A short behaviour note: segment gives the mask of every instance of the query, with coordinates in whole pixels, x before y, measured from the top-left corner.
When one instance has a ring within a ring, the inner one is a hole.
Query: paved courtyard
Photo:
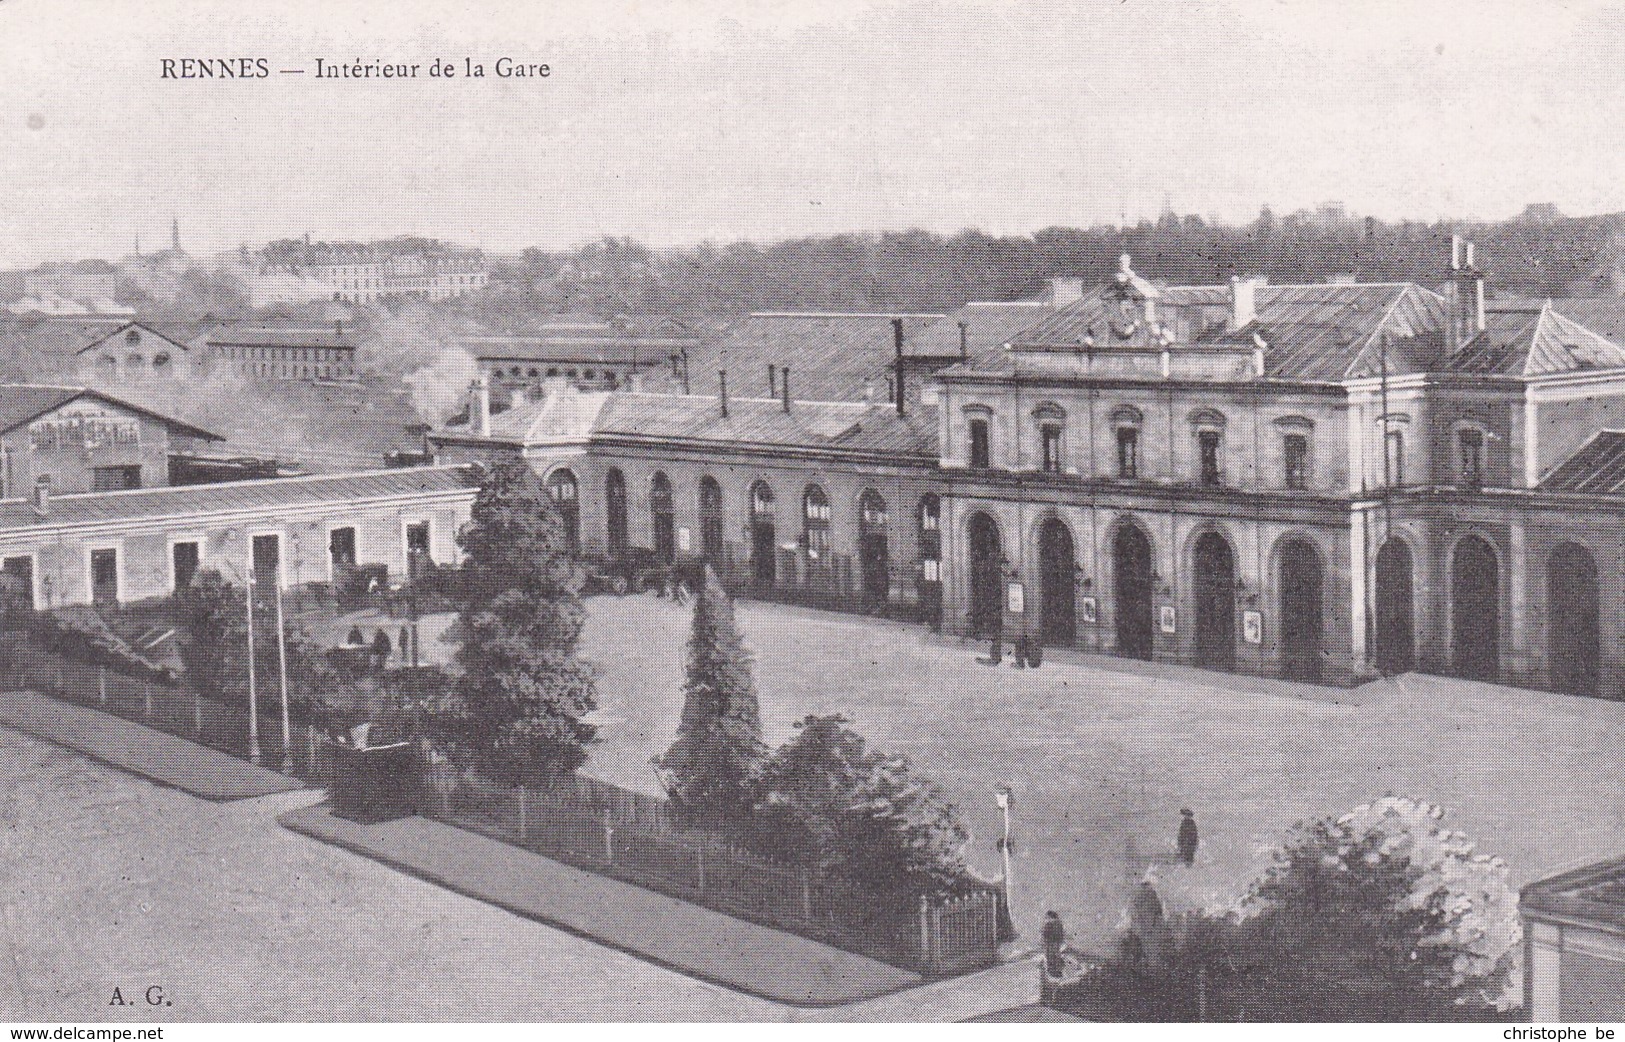
[[[776,605],[746,603],[736,612],[755,661],[766,738],[777,744],[806,713],[844,712],[875,745],[907,753],[958,804],[974,833],[973,856],[980,871],[997,875],[995,784],[1007,781],[1016,792],[1016,915],[1026,937],[1034,939],[1041,912],[1055,907],[1084,942],[1103,945],[1116,927],[1129,888],[1154,861],[1170,905],[1206,904],[1239,890],[1266,861],[1261,847],[1300,819],[1341,812],[1388,791],[1442,803],[1448,823],[1478,840],[1481,850],[1505,857],[1516,885],[1577,863],[1620,854],[1625,846],[1625,774],[1620,741],[1625,705],[1411,674],[1351,691],[1052,653],[1039,671],[979,665],[985,646],[932,635],[921,628]],[[586,769],[622,784],[659,791],[649,760],[668,745],[679,719],[689,610],[650,596],[593,599],[582,652],[598,664],[601,740]],[[1204,846],[1193,870],[1170,865],[1180,807],[1195,810]]]
[[[521,918],[283,829],[275,815],[318,798],[315,792],[298,792],[228,803],[211,803],[119,773],[52,745],[0,727],[0,1020],[268,1021],[479,1020],[484,1021],[761,1019],[777,1008]],[[140,1000],[150,985],[159,985],[173,1005],[153,1010]],[[115,986],[132,1006],[108,1006]]]

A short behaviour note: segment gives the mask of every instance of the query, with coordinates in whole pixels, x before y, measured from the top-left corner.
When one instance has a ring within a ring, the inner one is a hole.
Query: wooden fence
[[[682,828],[673,820],[666,800],[579,775],[548,789],[499,786],[445,763],[426,765],[419,793],[421,814],[575,865],[741,917],[936,976],[991,966],[998,957],[997,893],[982,887],[960,895],[920,898],[917,907],[881,907],[857,881],[830,878],[741,849],[703,831]]]
[[[248,709],[213,700],[186,686],[167,684],[155,679],[132,676],[53,653],[31,654],[14,663],[8,682],[13,687],[30,688],[62,700],[114,714],[246,760],[251,749]],[[331,764],[325,735],[291,706],[286,751],[277,696],[274,691],[259,701],[257,719],[263,765],[273,770],[282,767],[289,758],[293,775],[324,785],[330,780]]]

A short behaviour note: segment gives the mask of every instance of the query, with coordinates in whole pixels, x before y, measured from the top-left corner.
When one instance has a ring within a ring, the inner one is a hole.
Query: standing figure
[[[1044,962],[1046,974],[1052,978],[1060,978],[1064,972],[1063,953],[1066,935],[1064,924],[1056,911],[1047,912],[1042,928],[1042,940],[1044,948]]]
[[[1199,835],[1193,812],[1189,809],[1181,809],[1182,819],[1177,832],[1177,849],[1179,858],[1188,866],[1193,865],[1199,844]]]

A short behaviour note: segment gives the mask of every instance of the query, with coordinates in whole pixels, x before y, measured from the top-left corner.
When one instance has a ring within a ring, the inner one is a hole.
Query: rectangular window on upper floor
[[[991,466],[990,421],[982,417],[974,417],[968,420],[969,454],[969,465],[974,468],[986,469]]]
[[[1118,477],[1126,479],[1133,479],[1138,477],[1138,442],[1139,430],[1135,427],[1126,426],[1117,428]]]
[[[1385,436],[1386,448],[1385,464],[1387,468],[1385,478],[1390,486],[1399,487],[1405,485],[1405,441],[1403,431],[1388,431]]]
[[[1484,460],[1484,433],[1476,428],[1463,428],[1458,431],[1458,445],[1460,469],[1460,485],[1470,488],[1479,488],[1483,482]]]
[[[1215,486],[1222,483],[1222,476],[1219,453],[1221,442],[1221,434],[1216,431],[1207,430],[1198,432],[1198,445],[1200,465],[1200,479],[1202,484]]]
[[[1060,473],[1064,468],[1062,448],[1062,428],[1056,423],[1046,423],[1040,427],[1042,467],[1045,472]]]
[[[1288,434],[1283,437],[1283,459],[1285,484],[1288,489],[1306,490],[1308,482],[1308,437],[1303,434]]]

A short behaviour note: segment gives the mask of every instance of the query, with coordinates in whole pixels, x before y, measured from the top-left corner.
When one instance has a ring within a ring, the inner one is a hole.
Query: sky
[[[308,233],[320,240],[422,234],[505,252],[627,235],[658,246],[910,228],[1008,234],[1153,217],[1165,207],[1231,221],[1339,200],[1353,213],[1390,219],[1501,218],[1541,201],[1573,214],[1625,211],[1625,11],[1617,4],[1524,0],[1367,0],[1347,3],[1252,0],[985,2],[542,0],[0,0],[0,266],[128,252],[166,244],[172,215],[190,252],[204,253]],[[272,75],[257,80],[162,80],[162,60],[262,56]],[[420,63],[418,80],[326,80],[312,75],[316,61]],[[428,77],[435,57],[484,64],[486,79]],[[548,78],[496,78],[496,58],[550,65]]]

